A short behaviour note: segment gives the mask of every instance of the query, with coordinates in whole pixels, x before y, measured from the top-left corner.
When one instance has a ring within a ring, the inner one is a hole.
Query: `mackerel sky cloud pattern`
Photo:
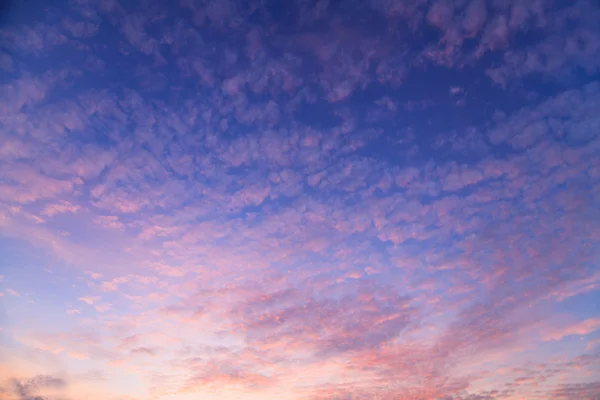
[[[7,3],[0,18],[0,398],[10,400],[362,399],[401,400],[600,400],[600,4],[591,0],[347,0],[168,0],[36,0]]]

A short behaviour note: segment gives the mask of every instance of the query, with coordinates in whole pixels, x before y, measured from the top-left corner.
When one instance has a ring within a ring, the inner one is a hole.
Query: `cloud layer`
[[[76,0],[9,8],[0,22],[0,252],[7,255],[0,260],[0,373],[0,397],[10,399],[405,399],[409,400],[594,399],[600,395],[598,310],[600,238],[600,9],[593,1],[379,0],[347,2],[295,0],[288,3],[184,0],[179,2]]]

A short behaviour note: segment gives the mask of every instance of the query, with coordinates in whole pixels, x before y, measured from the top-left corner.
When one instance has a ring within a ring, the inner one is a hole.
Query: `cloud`
[[[42,396],[38,396],[35,394],[45,390],[51,390],[62,389],[66,386],[66,382],[62,379],[48,375],[38,375],[28,379],[13,379],[12,384],[14,392],[19,400],[36,400],[45,399],[46,397]]]
[[[529,75],[538,73],[546,76],[560,79],[573,73],[579,67],[588,73],[593,74],[598,70],[599,66],[595,51],[599,44],[600,33],[592,20],[597,17],[599,10],[586,1],[579,1],[556,13],[550,18],[546,17],[548,22],[545,28],[547,34],[539,41],[524,48],[518,49],[504,56],[504,61],[500,67],[489,68],[487,72],[491,79],[500,84],[505,85],[515,78],[519,79]],[[521,27],[531,11],[525,7],[514,5],[510,25]],[[565,29],[569,20],[575,21],[579,29]]]
[[[137,354],[153,356],[155,355],[155,350],[144,347],[138,347],[140,348],[135,348],[131,350],[132,354]]]
[[[117,216],[99,216],[95,218],[94,219],[94,223],[95,223],[103,227],[111,229],[117,229],[119,230],[124,229],[124,225],[120,222]]]
[[[62,368],[71,376],[100,368],[102,390],[92,382],[68,382],[73,399],[99,397],[246,398],[518,399],[524,397],[555,399],[594,395],[596,314],[584,304],[598,291],[600,153],[597,68],[598,6],[583,0],[560,4],[544,1],[373,1],[347,3],[295,0],[281,8],[266,2],[199,2],[127,4],[115,1],[67,2],[35,21],[11,21],[1,34],[11,54],[0,56],[5,99],[0,100],[0,245],[10,253],[6,281],[15,282],[33,303],[17,302],[4,336],[18,338],[0,364],[0,371],[25,370],[23,377]],[[66,384],[35,377],[18,385],[22,398],[60,395]],[[17,293],[3,286],[4,299]]]
[[[107,311],[111,309],[112,307],[112,305],[110,304],[100,304],[93,307],[97,310],[97,311],[102,313]]]
[[[92,305],[100,299],[100,297],[98,296],[95,296],[91,297],[82,297],[78,299],[90,305]]]
[[[592,318],[586,320],[564,326],[558,327],[553,328],[548,331],[543,333],[544,340],[549,341],[556,340],[560,340],[565,337],[575,335],[579,336],[583,335],[587,335],[599,329],[600,329],[600,319],[596,318]]]
[[[592,398],[600,393],[600,384],[597,382],[590,382],[592,383],[570,384],[566,384],[562,385],[554,391],[553,396],[557,399],[566,399],[570,398],[574,396],[583,396]]]
[[[77,205],[72,204],[66,201],[61,202],[56,204],[46,206],[46,208],[42,212],[42,214],[51,217],[58,214],[65,213],[75,213],[81,208]]]

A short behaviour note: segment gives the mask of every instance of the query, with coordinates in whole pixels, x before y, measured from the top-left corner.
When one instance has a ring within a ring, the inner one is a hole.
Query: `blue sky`
[[[519,0],[207,1],[62,0],[53,2],[13,2],[2,11],[0,33],[0,368],[1,399],[272,399],[543,400],[594,399],[599,395],[600,317],[598,313],[600,217],[600,8],[594,1]]]

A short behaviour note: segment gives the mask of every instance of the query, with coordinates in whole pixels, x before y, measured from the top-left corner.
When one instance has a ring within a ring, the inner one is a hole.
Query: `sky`
[[[593,0],[54,0],[11,1],[0,6],[0,399],[7,400],[595,400],[600,398],[600,3]]]

